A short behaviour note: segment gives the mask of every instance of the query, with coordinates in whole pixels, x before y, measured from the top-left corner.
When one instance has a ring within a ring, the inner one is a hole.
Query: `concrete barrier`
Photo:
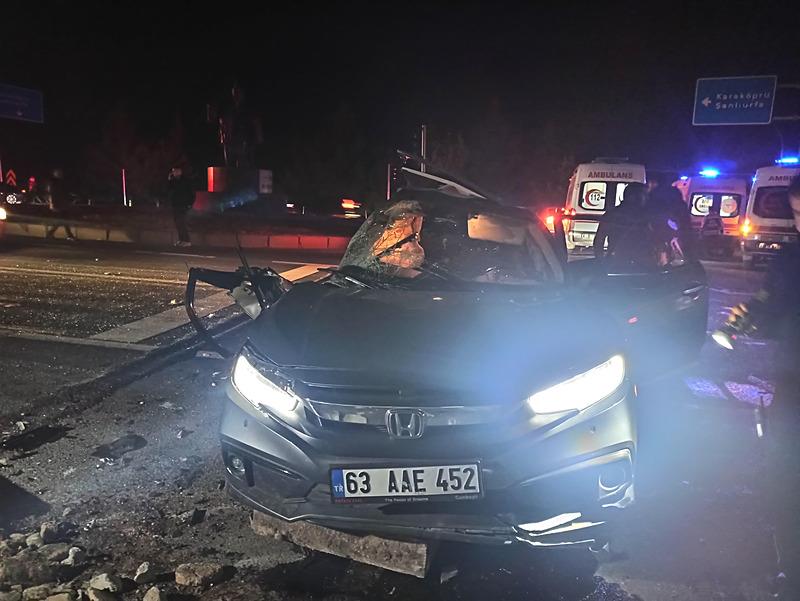
[[[349,236],[334,236],[310,233],[277,233],[250,231],[239,232],[239,241],[243,248],[287,250],[303,250],[327,252],[340,252],[345,250],[350,240]],[[153,247],[173,246],[177,239],[176,231],[169,229],[138,229],[127,227],[80,222],[68,222],[77,240],[135,244]],[[24,221],[12,221],[4,222],[4,235],[45,239],[48,227],[65,222],[57,220],[43,219],[42,222]],[[212,231],[202,230],[190,230],[191,237],[195,246],[205,246],[215,248],[236,248],[236,235],[231,231]],[[54,238],[63,240],[66,236],[63,226],[54,231]]]

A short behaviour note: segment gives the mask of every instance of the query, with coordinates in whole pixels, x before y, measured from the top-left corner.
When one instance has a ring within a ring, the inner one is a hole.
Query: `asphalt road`
[[[646,600],[769,599],[773,549],[769,519],[763,513],[763,452],[755,435],[753,409],[770,385],[773,344],[754,340],[732,355],[707,343],[697,363],[641,387],[640,448],[636,503],[609,552],[599,557],[583,552],[537,552],[517,547],[489,553],[480,548],[445,547],[442,561],[460,565],[460,572],[443,586],[328,557],[305,557],[288,543],[256,537],[248,527],[247,512],[228,499],[219,486],[222,471],[216,434],[229,362],[189,356],[123,384],[92,389],[91,378],[122,362],[145,354],[143,350],[80,343],[94,335],[175,308],[169,303],[180,296],[185,263],[234,267],[235,257],[131,253],[105,247],[25,247],[7,249],[0,257],[0,298],[13,307],[0,308],[0,325],[31,337],[0,337],[0,356],[4,381],[14,383],[0,390],[6,447],[1,450],[0,499],[7,499],[0,515],[24,530],[65,511],[81,529],[78,542],[92,554],[94,572],[106,567],[130,576],[140,561],[152,561],[167,573],[183,561],[214,560],[237,568],[235,576],[202,595],[202,599],[482,599],[603,600],[640,598]],[[764,274],[743,271],[733,264],[708,263],[712,292],[709,327],[720,322],[726,309],[755,292]],[[271,256],[250,259],[254,263],[269,259],[284,272],[302,263],[330,263],[331,257]],[[97,450],[119,441],[120,457],[109,461]],[[30,405],[19,401],[47,394],[53,402]],[[36,334],[69,336],[66,342],[38,339]],[[157,346],[160,334],[131,344]],[[246,334],[246,327],[225,340],[232,346]],[[196,508],[206,512],[198,523],[186,516]],[[24,431],[15,430],[18,420],[26,422]]]
[[[179,327],[189,322],[184,309],[184,291],[189,267],[202,266],[217,269],[236,269],[241,262],[234,252],[222,251],[207,252],[181,249],[158,251],[118,244],[50,242],[5,239],[0,241],[0,362],[5,368],[4,384],[0,389],[0,414],[24,409],[32,399],[46,396],[65,385],[88,381],[136,359],[161,346],[174,343],[179,335],[191,335],[190,327]],[[292,252],[247,252],[251,265],[269,265],[293,279],[306,277],[314,271],[313,265],[327,265],[337,260],[337,256]],[[207,312],[212,318],[230,313],[230,301],[225,294],[209,287],[200,286],[197,293],[198,303],[210,302]],[[42,376],[32,380],[32,373]]]

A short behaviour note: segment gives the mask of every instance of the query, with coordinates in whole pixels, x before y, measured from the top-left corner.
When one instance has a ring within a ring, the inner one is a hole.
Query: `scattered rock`
[[[89,584],[90,588],[100,591],[117,592],[121,591],[122,587],[121,579],[116,575],[108,573],[102,573],[92,578]]]
[[[201,563],[187,563],[179,565],[175,572],[175,580],[177,585],[192,587],[205,587],[220,582],[224,575],[224,570],[223,565],[207,562]]]
[[[61,592],[47,597],[44,601],[74,601],[76,597],[75,593],[71,591],[67,592]]]
[[[137,569],[133,579],[136,584],[147,584],[153,582],[158,578],[158,574],[154,567],[148,562],[143,562]]]
[[[166,595],[162,594],[161,590],[157,586],[153,586],[146,592],[144,596],[143,601],[166,601]]]
[[[67,517],[73,513],[74,509],[70,507],[65,507],[62,512],[62,517]]]
[[[49,596],[51,589],[51,585],[47,584],[31,587],[23,590],[22,595],[23,601],[42,601]]]
[[[8,540],[12,542],[16,542],[21,544],[24,543],[27,537],[25,534],[19,533],[11,533],[8,538]]]
[[[57,576],[55,568],[40,557],[32,550],[26,549],[14,556],[4,559],[0,564],[0,583],[8,585],[18,584],[32,586],[55,581]]]
[[[6,458],[0,458],[0,467],[8,467],[11,465],[10,461]]]
[[[27,537],[25,541],[27,547],[35,549],[40,547],[44,545],[43,537],[38,533],[34,533]]]
[[[22,593],[19,591],[11,591],[7,592],[0,592],[0,601],[22,601]]]
[[[67,566],[74,566],[82,564],[86,559],[86,554],[80,547],[76,547],[69,548],[67,557],[61,561],[61,564]]]
[[[78,528],[76,524],[68,521],[56,522],[46,522],[41,525],[39,534],[45,544],[64,541],[73,538],[77,533]]]
[[[67,543],[52,543],[40,547],[38,551],[41,556],[45,557],[48,561],[56,563],[57,562],[61,562],[68,557],[71,546]]]
[[[24,545],[24,541],[12,541],[11,539],[0,542],[0,557],[10,556],[16,554]]]
[[[53,522],[46,522],[41,525],[39,534],[43,542],[46,543],[58,542],[60,538],[57,524]]]
[[[100,590],[92,588],[88,588],[87,593],[88,599],[91,601],[118,601],[118,597],[115,594],[105,590]]]

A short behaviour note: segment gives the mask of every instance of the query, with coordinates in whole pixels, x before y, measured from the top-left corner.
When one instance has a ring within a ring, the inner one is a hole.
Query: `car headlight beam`
[[[244,354],[240,354],[236,360],[232,376],[232,382],[235,388],[252,404],[258,409],[272,411],[280,415],[289,414],[295,410],[300,400],[292,392],[281,387],[267,377],[252,364]]]
[[[556,385],[536,393],[529,397],[526,401],[531,410],[537,414],[547,414],[571,411],[581,411],[607,397],[619,388],[625,377],[624,358],[620,355],[615,355],[605,362],[589,370]]]

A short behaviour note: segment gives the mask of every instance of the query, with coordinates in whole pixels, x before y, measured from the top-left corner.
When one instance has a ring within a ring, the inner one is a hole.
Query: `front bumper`
[[[470,456],[443,445],[441,453],[428,459],[430,465],[445,464],[459,457],[463,460],[480,460],[485,497],[476,501],[428,501],[415,503],[338,505],[331,502],[329,480],[330,465],[404,465],[403,457],[335,456],[320,453],[288,429],[231,401],[227,402],[220,432],[229,494],[251,507],[288,521],[307,520],[319,525],[348,532],[379,535],[390,538],[504,544],[521,541],[537,546],[593,545],[608,538],[608,529],[634,497],[633,479],[636,447],[632,392],[590,409],[590,414],[576,416],[542,432],[532,432],[496,453],[477,452]],[[237,456],[245,466],[244,474],[236,475],[230,463]],[[405,464],[419,465],[419,458],[409,458]],[[235,399],[236,390],[228,390]]]
[[[763,234],[748,238],[744,238],[740,240],[740,249],[743,256],[746,260],[755,256],[760,256],[769,257],[777,255],[786,246],[796,242],[798,236],[775,234]]]

